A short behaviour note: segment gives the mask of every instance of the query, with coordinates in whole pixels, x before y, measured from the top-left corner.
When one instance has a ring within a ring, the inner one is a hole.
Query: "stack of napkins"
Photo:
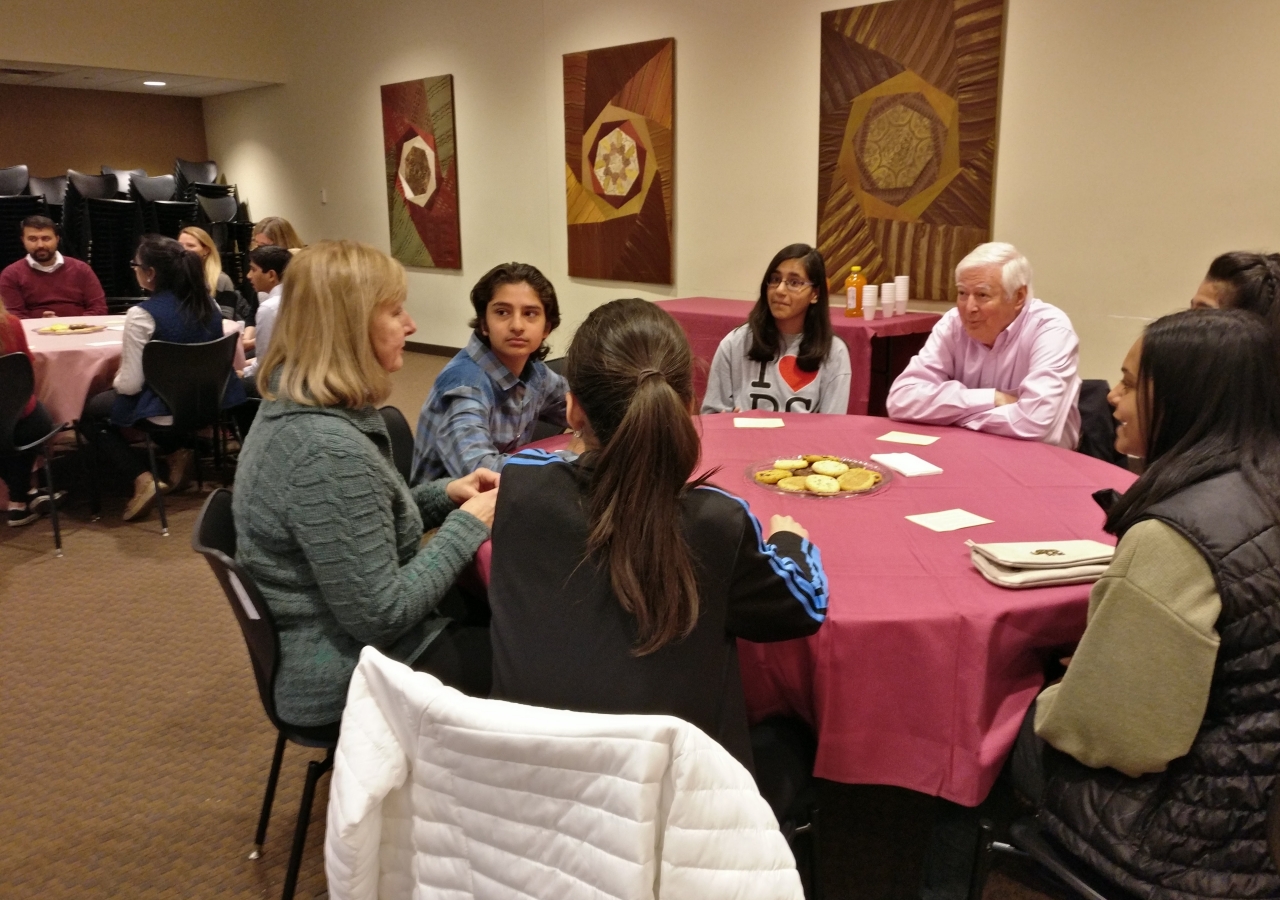
[[[887,467],[898,473],[907,477],[914,477],[924,475],[940,474],[944,470],[909,452],[900,452],[898,453],[883,453],[871,454],[871,460]]]
[[[993,584],[1009,588],[1023,588],[1096,582],[1107,569],[1114,554],[1114,547],[1093,540],[1067,540],[1063,541],[976,544],[972,541],[965,541],[971,550],[971,560],[980,573]]]

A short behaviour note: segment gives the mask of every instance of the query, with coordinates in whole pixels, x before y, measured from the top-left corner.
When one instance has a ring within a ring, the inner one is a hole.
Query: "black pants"
[[[109,467],[132,480],[149,470],[144,458],[131,447],[117,426],[110,423],[110,413],[117,395],[116,391],[109,390],[96,395],[87,402],[80,420],[80,428],[99,459],[106,460]],[[181,442],[177,437],[164,431],[152,432],[152,438],[162,454],[172,453],[181,447]]]
[[[32,466],[37,454],[36,449],[0,456],[0,477],[6,485],[11,502],[25,502],[31,483]],[[37,440],[49,434],[53,428],[53,423],[46,409],[38,401],[35,408],[28,416],[21,419],[16,423],[12,437],[14,445],[24,445]]]

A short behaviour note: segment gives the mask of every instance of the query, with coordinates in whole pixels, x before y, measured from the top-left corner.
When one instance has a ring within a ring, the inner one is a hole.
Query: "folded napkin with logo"
[[[965,541],[971,552],[971,560],[983,577],[994,584],[1009,588],[1024,588],[1096,582],[1107,569],[1114,554],[1114,547],[1093,540],[1068,540],[1064,541],[999,543],[978,544],[971,541]]]

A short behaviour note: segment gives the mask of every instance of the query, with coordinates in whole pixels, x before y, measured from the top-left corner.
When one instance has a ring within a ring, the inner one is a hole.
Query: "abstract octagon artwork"
[[[672,225],[674,113],[674,39],[666,39],[564,55],[564,73],[569,275],[578,277],[662,284],[672,284]]]
[[[911,275],[914,299],[954,301],[954,268],[961,258],[990,235],[1004,0],[896,0],[822,13],[818,239],[834,291],[840,290],[851,265],[861,265],[870,283],[889,281],[896,275]]]
[[[461,260],[452,76],[448,75],[381,86],[387,197],[389,210],[391,255],[405,265],[430,268],[461,269]]]

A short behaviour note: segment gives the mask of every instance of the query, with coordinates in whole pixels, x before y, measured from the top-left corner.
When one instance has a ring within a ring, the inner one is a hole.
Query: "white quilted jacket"
[[[682,720],[664,716],[582,714],[467,697],[366,647],[351,681],[332,778],[325,853],[330,898],[541,900],[661,898],[665,900],[803,900],[793,857],[751,775],[709,736]]]

